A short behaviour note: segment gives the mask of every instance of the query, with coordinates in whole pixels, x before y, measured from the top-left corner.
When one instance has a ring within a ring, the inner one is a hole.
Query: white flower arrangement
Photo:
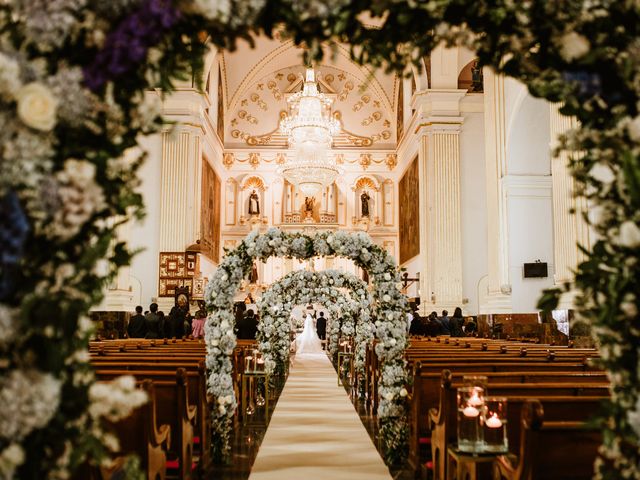
[[[235,294],[243,278],[249,274],[254,260],[264,261],[273,256],[284,256],[306,259],[319,255],[335,255],[351,259],[358,266],[366,270],[373,282],[372,296],[369,300],[366,285],[339,272],[295,272],[285,277],[262,297],[260,307],[262,314],[258,341],[265,358],[265,368],[272,373],[285,362],[289,352],[290,312],[295,304],[315,301],[329,307],[333,317],[343,314],[348,326],[357,315],[368,320],[369,305],[376,306],[376,327],[344,327],[357,336],[356,368],[363,368],[365,343],[375,333],[379,341],[376,347],[376,353],[384,365],[380,381],[381,396],[378,415],[383,427],[383,440],[387,448],[406,444],[408,430],[406,424],[406,397],[401,394],[408,381],[403,354],[407,343],[405,317],[408,307],[407,299],[398,288],[400,280],[394,259],[363,232],[353,234],[342,231],[320,233],[312,237],[300,234],[288,234],[274,227],[261,234],[255,231],[249,234],[235,250],[227,252],[207,286],[205,296],[210,313],[205,328],[207,351],[207,367],[211,372],[208,379],[208,390],[217,400],[217,408],[213,410],[214,443],[216,451],[225,456],[230,450],[230,436],[236,403],[233,391],[231,353],[235,344],[232,309]],[[330,339],[336,338],[336,322],[331,322],[329,329]],[[337,345],[332,339],[329,343],[330,352],[337,351]],[[340,289],[350,290],[350,298],[340,293]],[[220,402],[220,398],[232,400]]]

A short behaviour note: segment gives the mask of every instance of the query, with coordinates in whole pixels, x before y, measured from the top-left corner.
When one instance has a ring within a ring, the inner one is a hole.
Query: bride
[[[297,354],[316,353],[323,353],[321,341],[317,334],[313,319],[311,315],[307,313],[303,331],[296,339],[296,350]]]

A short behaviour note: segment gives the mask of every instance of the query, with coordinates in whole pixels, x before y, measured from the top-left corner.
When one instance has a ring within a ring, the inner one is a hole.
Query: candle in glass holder
[[[253,357],[251,356],[246,356],[245,359],[245,372],[251,371],[251,364]]]
[[[482,440],[481,413],[483,408],[484,400],[483,390],[478,387],[460,387],[457,391],[458,417],[458,447],[460,451],[467,452],[480,452],[482,449]]]
[[[482,415],[484,447],[484,451],[494,453],[504,453],[508,451],[507,422],[506,414],[507,410],[507,399],[504,397],[486,397]]]

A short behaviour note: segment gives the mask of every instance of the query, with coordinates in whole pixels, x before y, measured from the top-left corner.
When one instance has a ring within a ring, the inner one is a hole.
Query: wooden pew
[[[107,428],[113,431],[118,438],[120,446],[119,455],[124,456],[135,453],[140,459],[142,468],[149,480],[164,480],[166,476],[166,453],[169,448],[171,430],[168,424],[159,424],[157,413],[156,392],[152,381],[146,379],[141,385],[149,397],[149,401],[140,407],[134,410],[130,416],[116,423],[107,423]]]
[[[414,366],[413,381],[409,396],[409,416],[410,426],[409,461],[412,468],[417,469],[421,462],[420,455],[420,444],[429,441],[431,433],[426,422],[430,410],[438,406],[440,391],[439,387],[442,380],[442,372],[422,371],[420,363]],[[566,371],[547,366],[546,369],[526,372],[490,372],[477,371],[472,373],[475,375],[486,376],[490,385],[509,383],[519,384],[552,383],[589,384],[593,383],[601,385],[608,383],[608,378],[604,372],[597,371],[593,372],[571,371]],[[452,370],[452,380],[460,382],[465,374]]]
[[[593,478],[594,464],[602,438],[601,432],[593,428],[587,428],[582,421],[548,421],[549,414],[541,401],[531,400],[522,409],[519,453],[517,462],[513,462],[505,455],[498,457],[494,464],[494,479],[499,480],[586,480]]]
[[[179,479],[192,479],[193,440],[194,434],[194,427],[197,410],[197,406],[189,404],[188,383],[186,371],[180,367],[175,373],[172,380],[158,380],[152,383],[155,394],[155,415],[159,422],[169,425],[172,433],[171,443],[168,452],[171,456],[167,461],[165,457],[165,463],[172,466],[176,457]],[[115,378],[111,371],[100,376],[97,374],[97,379],[108,380]],[[150,382],[150,379],[145,379],[141,383]]]
[[[442,374],[442,381],[440,391],[439,407],[429,410],[429,422],[432,433],[431,439],[432,459],[434,463],[435,480],[446,480],[446,456],[448,447],[455,439],[457,428],[457,390],[462,384],[453,384],[451,371],[445,370]],[[490,396],[513,396],[530,398],[534,397],[541,398],[547,396],[567,396],[576,398],[582,396],[597,398],[604,400],[609,395],[608,384],[573,384],[551,383],[540,383],[536,384],[490,384],[488,387]],[[574,412],[581,415],[582,413],[573,408]]]

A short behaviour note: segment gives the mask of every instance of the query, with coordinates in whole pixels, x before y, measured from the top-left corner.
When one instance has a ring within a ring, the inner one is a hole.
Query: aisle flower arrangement
[[[373,284],[372,297],[376,312],[375,332],[379,342],[376,346],[376,354],[385,365],[391,367],[383,370],[380,383],[383,394],[380,398],[379,416],[387,461],[394,462],[401,460],[405,454],[407,441],[406,398],[402,393],[407,382],[403,353],[406,346],[406,313],[408,309],[407,299],[398,288],[400,280],[394,259],[365,233],[324,232],[311,236],[298,233],[288,234],[277,228],[270,228],[263,234],[252,232],[234,250],[227,252],[209,283],[205,294],[210,312],[205,329],[205,336],[208,349],[207,366],[211,371],[209,378],[209,391],[218,399],[219,407],[214,413],[215,444],[220,455],[228,454],[230,446],[229,441],[235,405],[231,375],[232,368],[230,355],[235,345],[232,317],[233,300],[242,279],[249,274],[254,260],[265,261],[272,257],[291,257],[304,260],[319,256],[333,255],[350,259],[358,266],[368,271]],[[262,327],[260,345],[266,355],[272,356],[267,367],[273,369],[288,355],[290,320],[278,314],[286,308],[279,300],[283,294],[286,302],[294,302],[293,294],[289,301],[286,293],[279,285],[272,298],[263,299],[267,324]],[[366,305],[372,303],[363,284],[347,280],[339,274],[328,273],[327,284],[312,289],[298,283],[308,272],[294,273],[283,282],[290,288],[295,282],[310,299],[311,291],[323,303],[323,295],[328,305],[333,298],[340,302],[339,288],[347,286],[356,298],[351,297],[351,301]],[[268,344],[272,334],[277,336],[277,348]],[[341,310],[353,309],[345,303]],[[316,282],[320,274],[316,273]]]
[[[640,245],[640,54],[640,6],[633,1],[577,0],[568,2],[485,0],[398,2],[299,1],[119,0],[92,3],[85,0],[19,0],[0,3],[0,240],[4,248],[0,259],[0,355],[5,366],[0,383],[0,396],[15,391],[19,400],[30,389],[46,392],[47,408],[39,406],[33,421],[20,420],[24,432],[11,436],[0,428],[0,467],[5,478],[64,478],[89,456],[97,463],[106,458],[100,431],[89,419],[91,377],[87,355],[89,329],[84,327],[87,310],[101,300],[103,286],[132,256],[125,245],[117,241],[117,225],[143,214],[138,172],[146,153],[137,148],[140,136],[159,129],[160,98],[150,88],[169,92],[178,79],[202,83],[202,60],[210,44],[231,49],[239,37],[250,39],[253,32],[276,33],[306,47],[307,60],[321,60],[326,44],[349,41],[354,61],[401,72],[412,62],[417,65],[438,43],[461,44],[476,52],[481,63],[525,83],[533,95],[563,104],[562,113],[577,118],[579,127],[564,138],[560,148],[579,153],[570,160],[578,192],[590,201],[589,221],[597,235],[596,243],[578,268],[573,286],[579,291],[577,315],[590,325],[602,351],[601,365],[610,373],[612,399],[600,422],[604,433],[603,458],[596,466],[598,478],[640,478],[640,381],[639,269]],[[380,353],[394,359],[402,345],[389,345],[402,313],[387,309],[387,316],[377,318],[386,342]],[[209,336],[227,350],[234,340],[223,338],[209,326]],[[553,308],[560,292],[554,290],[542,299],[541,306]],[[317,253],[334,250],[328,237],[318,241]],[[375,29],[363,24],[370,15],[378,23]],[[219,408],[224,411],[234,400],[224,397]],[[294,248],[305,250],[306,240]],[[20,376],[36,380],[21,383]]]

